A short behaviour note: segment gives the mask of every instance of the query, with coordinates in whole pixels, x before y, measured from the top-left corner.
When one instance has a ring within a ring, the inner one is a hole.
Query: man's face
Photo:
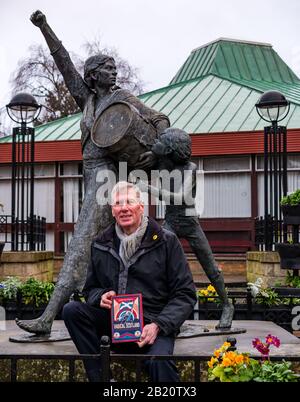
[[[134,232],[139,226],[141,222],[142,217],[144,210],[144,206],[141,202],[136,193],[134,189],[123,189],[115,195],[113,202],[112,209],[112,214],[115,218],[117,223],[122,228],[125,233],[129,234]]]
[[[109,60],[110,61],[106,61],[104,65],[99,66],[92,74],[97,86],[102,87],[110,87],[114,86],[116,82],[117,72],[115,64],[113,61]]]

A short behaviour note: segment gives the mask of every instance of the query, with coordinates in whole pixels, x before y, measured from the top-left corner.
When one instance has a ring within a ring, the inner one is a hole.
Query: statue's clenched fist
[[[36,10],[31,16],[30,19],[34,25],[35,25],[40,28],[41,28],[44,23],[46,23],[46,17],[40,10]]]

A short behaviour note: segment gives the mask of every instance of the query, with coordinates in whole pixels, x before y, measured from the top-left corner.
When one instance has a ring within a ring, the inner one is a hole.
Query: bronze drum
[[[153,124],[142,116],[134,106],[125,102],[115,102],[107,107],[97,118],[92,128],[91,135],[92,141],[99,147],[108,149],[110,156],[115,160],[127,162],[130,167],[138,167],[137,162],[141,154],[150,150],[157,136],[157,131]]]

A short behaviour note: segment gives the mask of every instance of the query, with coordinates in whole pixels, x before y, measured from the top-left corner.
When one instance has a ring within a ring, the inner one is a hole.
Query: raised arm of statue
[[[39,27],[44,37],[57,66],[63,77],[67,87],[81,110],[83,110],[89,94],[90,94],[90,90],[75,67],[71,59],[69,54],[48,24],[45,15],[41,11],[37,10],[31,15],[30,19],[35,26]]]
[[[159,199],[166,202],[170,202],[173,205],[181,205],[185,204],[185,201],[189,200],[193,190],[194,185],[194,181],[193,177],[194,171],[186,171],[183,177],[182,183],[178,186],[178,191],[174,192],[168,190],[163,188],[158,188],[154,186],[148,184],[142,181],[139,181],[136,183],[140,190],[149,192],[150,194]]]

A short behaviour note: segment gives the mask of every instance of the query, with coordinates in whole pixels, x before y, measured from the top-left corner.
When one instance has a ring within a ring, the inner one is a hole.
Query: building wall
[[[197,206],[201,223],[215,251],[246,251],[254,246],[253,229],[254,218],[259,215],[263,215],[263,156],[257,156],[243,155],[241,156],[225,156],[197,158],[192,159],[197,163],[200,175],[204,176],[203,185],[199,186],[200,190]],[[82,173],[82,161],[74,162],[37,164],[35,170],[35,211],[37,215],[46,217],[47,223],[47,236],[46,241],[48,250],[54,250],[57,254],[65,252],[72,235],[73,228],[78,216],[84,195],[84,189]],[[4,204],[4,213],[9,215],[11,191],[10,186],[10,165],[0,165],[0,202]],[[290,154],[288,158],[288,192],[300,188],[300,154]],[[164,217],[164,210],[163,203],[159,202],[151,214],[161,221]],[[147,205],[145,214],[149,214],[149,209]],[[4,236],[0,234],[0,240]],[[10,245],[6,245],[7,250]]]

